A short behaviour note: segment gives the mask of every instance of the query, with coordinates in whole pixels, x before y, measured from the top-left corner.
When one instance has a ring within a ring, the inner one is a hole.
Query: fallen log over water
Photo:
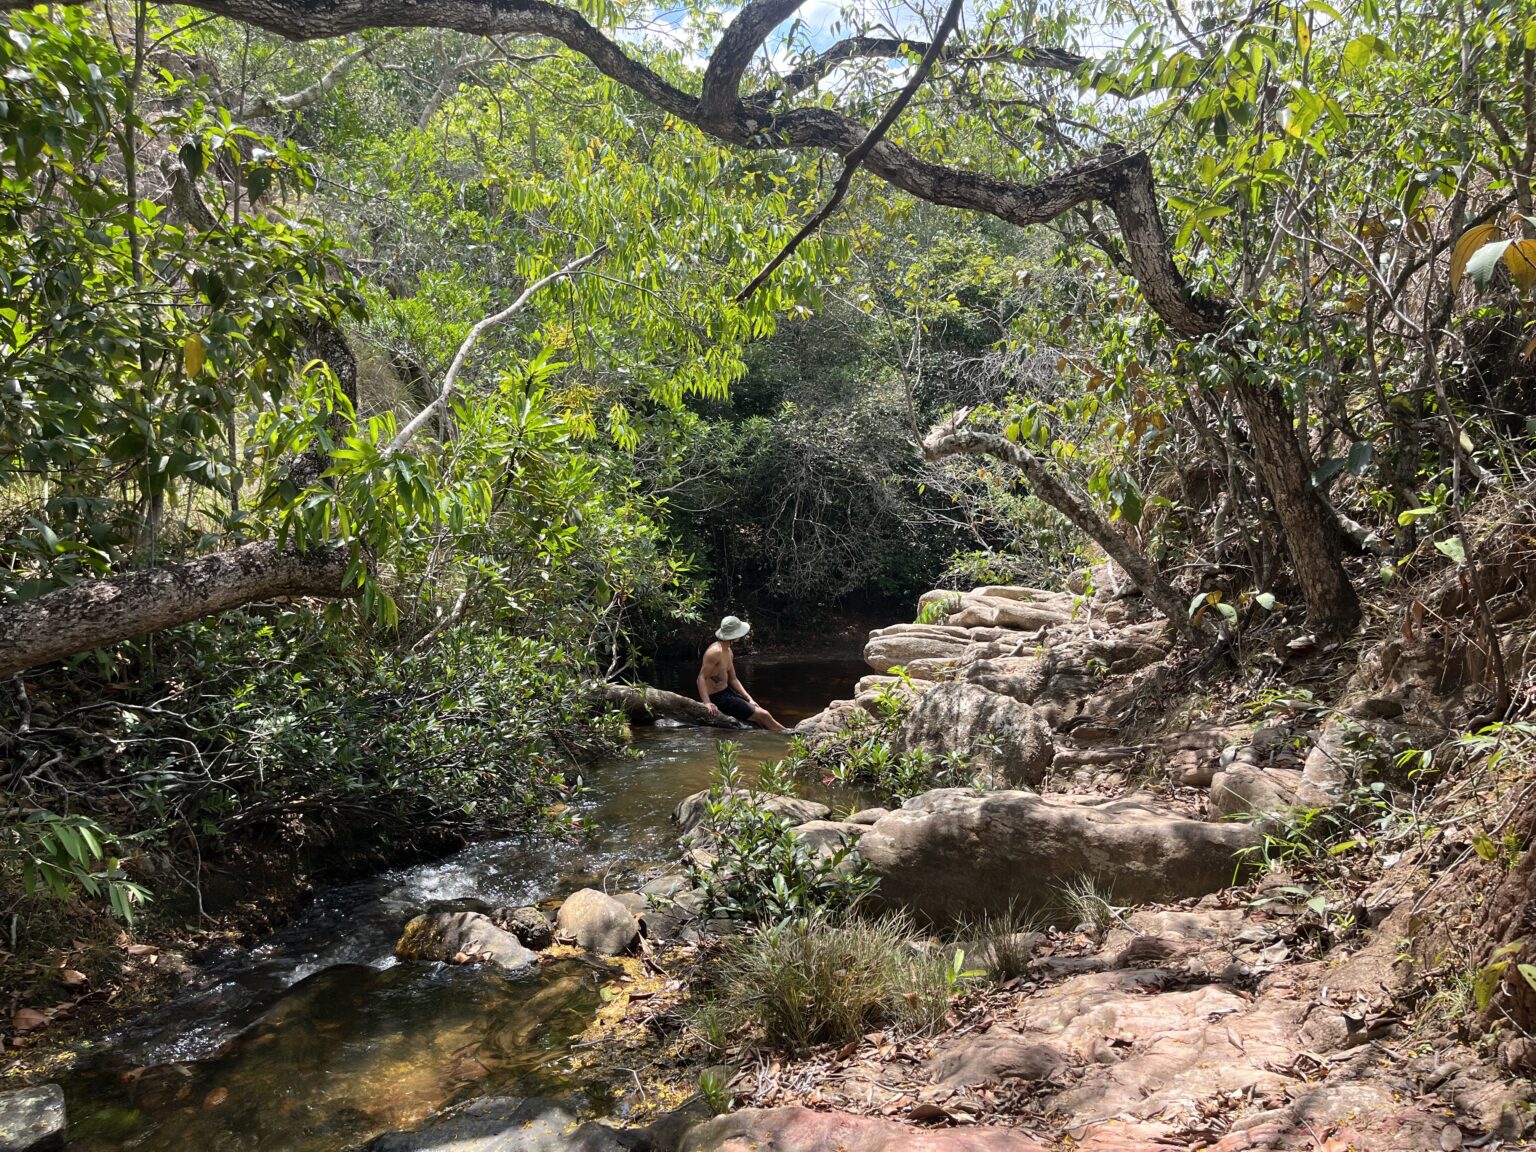
[[[632,725],[653,725],[657,719],[664,718],[687,724],[725,728],[737,728],[742,727],[733,718],[712,710],[698,700],[645,685],[630,685],[614,683],[605,683],[597,686],[595,695],[623,711]]]

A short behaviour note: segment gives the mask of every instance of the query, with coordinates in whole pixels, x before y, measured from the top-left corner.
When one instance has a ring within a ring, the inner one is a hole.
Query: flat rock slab
[[[1034,1081],[1049,1079],[1065,1065],[1065,1059],[1051,1047],[1009,1032],[997,1032],[969,1038],[959,1045],[938,1055],[930,1062],[929,1071],[935,1083],[956,1088],[998,1084],[1011,1079]]]
[[[641,1132],[616,1131],[595,1123],[582,1124],[570,1108],[552,1100],[487,1097],[451,1110],[417,1131],[385,1133],[368,1145],[368,1152],[634,1152],[645,1147]]]
[[[66,1125],[65,1103],[62,1089],[56,1083],[38,1086],[0,1094],[0,1152],[44,1152],[63,1148]]]
[[[816,1112],[798,1106],[763,1110],[746,1110],[715,1118],[693,1128],[682,1139],[677,1152],[897,1152],[1046,1152],[1045,1145],[1002,1127],[926,1129],[889,1120],[838,1113]]]
[[[916,661],[956,661],[967,655],[973,645],[990,643],[1004,636],[1010,630],[996,627],[970,628],[943,625],[897,624],[870,632],[864,651],[865,662],[875,673],[886,674],[896,667],[908,667]]]
[[[1128,904],[1170,901],[1214,892],[1233,883],[1237,852],[1259,842],[1259,832],[1248,824],[1218,824],[1189,819],[1131,799],[1044,797],[1025,791],[977,792],[965,789],[939,789],[911,799],[902,808],[878,820],[860,840],[859,853],[880,878],[879,899],[937,923],[950,923],[963,916],[1004,912],[1012,905],[1047,906],[1058,899],[1062,883],[1085,875],[1112,888],[1116,899]]]

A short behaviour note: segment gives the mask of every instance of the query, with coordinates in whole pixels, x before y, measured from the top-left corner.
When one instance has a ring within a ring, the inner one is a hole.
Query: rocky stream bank
[[[394,947],[406,963],[492,964],[513,975],[572,960],[603,968],[605,984],[586,1059],[635,1083],[605,1117],[558,1099],[485,1095],[366,1145],[377,1152],[522,1152],[528,1150],[715,1152],[910,1149],[927,1152],[1303,1149],[1309,1152],[1531,1147],[1535,1110],[1520,1028],[1500,1027],[1495,1009],[1519,973],[1490,946],[1481,899],[1518,875],[1524,844],[1505,836],[1535,779],[1518,740],[1455,743],[1480,705],[1483,676],[1463,622],[1470,608],[1451,583],[1394,606],[1359,648],[1330,647],[1297,630],[1270,630],[1258,652],[1176,652],[1163,625],[1136,602],[1107,595],[996,587],[925,595],[922,622],[874,630],[864,651],[872,674],[797,731],[809,745],[846,743],[849,732],[885,730],[897,748],[964,753],[992,787],[935,789],[895,807],[835,813],[813,800],[750,793],[824,853],[849,846],[879,880],[874,901],[912,914],[941,940],[958,925],[1034,909],[1036,927],[973,953],[992,976],[958,994],[940,1028],[919,1035],[877,1029],[851,1044],[786,1054],[745,1042],[708,1050],[689,1038],[688,1003],[706,977],[715,940],[739,926],[709,917],[682,867],[654,869],[630,890],[578,889],[554,909],[458,900],[417,911]],[[1495,589],[1506,621],[1529,616],[1524,569],[1511,569]],[[686,851],[706,803],[703,792],[681,799],[675,814]],[[1090,891],[1102,914],[1061,916],[1061,892]],[[696,1088],[704,1071],[713,1082],[735,1108],[716,1116]],[[1016,971],[988,961],[1007,945]]]

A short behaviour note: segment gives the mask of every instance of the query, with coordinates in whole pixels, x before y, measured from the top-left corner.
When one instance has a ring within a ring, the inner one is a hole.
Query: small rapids
[[[397,963],[391,950],[409,913],[436,901],[482,902],[487,906],[538,904],[588,885],[623,892],[663,869],[677,843],[670,813],[681,798],[708,786],[716,766],[718,730],[637,728],[630,753],[591,766],[583,809],[591,834],[573,842],[538,833],[481,842],[443,859],[324,890],[296,919],[255,947],[207,964],[181,997],[146,1014],[89,1052],[63,1080],[70,1118],[68,1148],[81,1152],[140,1148],[216,1152],[342,1152],[461,1100],[490,1093],[558,1095],[597,1113],[611,1107],[622,1089],[573,1071],[572,1049],[601,1004],[602,966],[575,961],[545,963],[532,978],[512,979],[485,968]],[[790,724],[850,691],[866,667],[856,660],[742,661],[743,676],[765,705]],[[733,734],[748,772],[785,751],[784,737],[755,731]],[[680,669],[669,686],[688,691]]]

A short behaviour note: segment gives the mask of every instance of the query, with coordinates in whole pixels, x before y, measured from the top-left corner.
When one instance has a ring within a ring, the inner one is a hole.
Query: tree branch
[[[365,44],[339,58],[329,69],[310,85],[294,93],[283,95],[257,97],[247,101],[237,110],[232,110],[232,115],[237,119],[261,115],[274,116],[299,110],[315,103],[335,89],[356,64],[370,55],[380,45],[376,44]]]
[[[736,17],[725,30],[711,55],[705,74],[697,110],[698,122],[701,126],[728,125],[735,117],[740,101],[741,80],[757,51],[774,28],[794,14],[806,0],[747,0]]]
[[[273,542],[258,542],[191,560],[107,577],[60,589],[32,600],[0,607],[0,677],[167,627],[182,624],[255,601],[284,597],[311,596],[332,598],[358,595],[358,586],[343,587],[349,559],[346,549],[334,548],[304,552],[280,551]]]
[[[774,102],[813,86],[843,63],[860,59],[895,59],[911,53],[921,56],[927,53],[930,44],[917,40],[862,35],[844,38],[746,99],[749,105],[769,106]],[[1029,68],[1040,68],[1074,73],[1088,62],[1087,58],[1061,49],[1036,47],[967,53],[963,47],[951,44],[938,56],[941,61],[963,65],[990,62],[1006,62]]]
[[[856,170],[894,123],[926,80],[945,43],[958,24],[964,0],[951,0],[932,43],[928,47],[913,74],[883,115],[854,150],[847,155],[842,172],[829,199],[799,230],[789,242],[735,298],[739,302],[748,299],[795,250],[803,240],[813,233],[832,213],[848,192]]]
[[[605,244],[529,285],[508,307],[477,322],[470,330],[461,344],[444,378],[438,395],[418,412],[397,434],[384,449],[384,456],[393,455],[402,449],[427,422],[435,412],[444,406],[452,395],[459,374],[470,352],[486,330],[503,323],[522,310],[538,292],[562,279],[572,276],[607,253],[608,249]]]
[[[847,156],[868,135],[867,126],[837,110],[800,106],[775,115],[737,102],[727,115],[705,115],[700,101],[634,58],[575,11],[543,0],[330,0],[321,6],[309,0],[195,0],[193,7],[231,17],[299,40],[338,36],[372,27],[438,27],[475,34],[549,37],[587,58],[594,66],[647,101],[725,143],[752,148],[828,149]],[[862,164],[886,182],[930,203],[984,212],[1019,226],[1043,224],[1088,201],[1105,202],[1117,215],[1131,265],[1151,306],[1175,334],[1192,339],[1220,330],[1227,310],[1225,304],[1195,295],[1178,270],[1159,214],[1150,161],[1145,153],[1107,149],[1094,160],[1029,184],[927,162],[886,140],[879,140]],[[771,15],[793,12],[792,0],[753,0],[727,31],[732,59],[720,58],[711,87],[717,97],[740,79],[736,59],[740,45],[750,42]],[[0,11],[25,6],[28,0],[0,0]],[[750,24],[741,24],[749,9],[754,13]]]

